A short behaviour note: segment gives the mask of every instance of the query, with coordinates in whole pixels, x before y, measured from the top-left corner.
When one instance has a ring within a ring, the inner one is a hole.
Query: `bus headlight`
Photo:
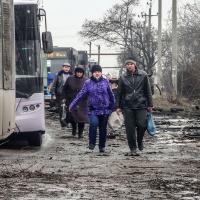
[[[35,110],[35,106],[34,105],[30,105],[29,108],[32,112],[33,111]]]
[[[27,105],[23,106],[22,110],[24,113],[37,111],[39,108],[40,110],[41,104],[38,103],[36,104]]]
[[[23,107],[23,112],[28,112],[28,107],[26,106]]]

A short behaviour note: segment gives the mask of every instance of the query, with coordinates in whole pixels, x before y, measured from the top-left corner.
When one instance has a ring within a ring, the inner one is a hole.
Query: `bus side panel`
[[[14,16],[13,1],[11,0],[4,0],[0,2],[1,15],[0,24],[0,77],[0,114],[0,126],[1,130],[0,139],[3,139],[7,137],[14,131],[15,125],[15,61],[14,30]]]
[[[2,139],[3,133],[3,111],[2,113],[3,105],[3,90],[2,75],[2,3],[0,0],[0,139]]]
[[[0,89],[0,139],[2,139],[3,135],[3,111],[2,113],[3,107],[3,91],[4,90]]]
[[[3,136],[4,138],[11,134],[14,131],[15,127],[15,95],[15,90],[4,90],[3,95],[3,106],[2,110],[3,110],[2,116],[3,114],[3,120],[2,118],[3,124]]]

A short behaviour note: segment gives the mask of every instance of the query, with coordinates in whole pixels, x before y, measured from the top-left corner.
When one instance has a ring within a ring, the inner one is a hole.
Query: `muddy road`
[[[152,200],[170,199],[185,200],[200,200],[200,122],[197,117],[193,117],[163,114],[155,114],[155,118],[157,126],[157,135],[153,137],[145,135],[145,149],[139,156],[133,157],[123,155],[128,151],[124,130],[118,131],[115,139],[109,139],[107,143],[107,153],[99,153],[97,147],[93,153],[87,151],[87,128],[84,133],[84,139],[80,140],[71,136],[70,128],[61,129],[57,118],[55,118],[55,114],[46,111],[46,121],[47,131],[43,139],[43,144],[41,148],[27,146],[26,142],[21,142],[11,146],[1,147],[0,152],[0,199],[11,200],[51,200],[56,199],[60,200],[83,199],[92,199],[141,200],[145,199]]]

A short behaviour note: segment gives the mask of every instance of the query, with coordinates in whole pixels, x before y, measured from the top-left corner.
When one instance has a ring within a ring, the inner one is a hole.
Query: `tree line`
[[[103,41],[108,47],[117,47],[121,49],[121,54],[118,58],[118,62],[119,66],[123,66],[124,60],[128,57],[134,58],[137,62],[140,68],[144,70],[154,79],[155,72],[155,68],[157,61],[158,46],[157,41],[157,29],[154,27],[150,30],[134,12],[134,9],[139,5],[139,0],[122,0],[121,3],[116,4],[106,12],[102,19],[98,20],[88,20],[86,19],[82,26],[82,30],[79,32],[86,42],[90,42]],[[189,3],[180,8],[178,14],[178,59],[177,64],[178,72],[178,97],[185,97],[189,99],[195,99],[200,97],[200,51],[200,4],[197,0],[193,3]],[[165,93],[169,101],[173,101],[172,66],[172,37],[171,18],[169,17],[168,21],[169,25],[167,29],[162,30],[162,84],[159,86],[163,93]]]

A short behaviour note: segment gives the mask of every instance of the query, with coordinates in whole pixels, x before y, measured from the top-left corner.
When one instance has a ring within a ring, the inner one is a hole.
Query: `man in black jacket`
[[[61,107],[62,101],[64,97],[62,96],[63,94],[63,88],[65,84],[66,81],[71,74],[72,76],[72,72],[70,70],[71,65],[68,63],[64,63],[62,66],[62,70],[59,71],[56,75],[52,84],[51,90],[49,90],[53,93],[51,94],[55,94],[56,98],[56,108],[58,108],[60,117],[60,122],[62,127],[67,126],[62,122],[61,118],[62,114],[62,110]]]
[[[128,143],[131,152],[126,155],[137,155],[137,146],[140,151],[144,150],[143,149],[143,139],[147,124],[147,111],[151,113],[153,105],[151,89],[147,73],[145,71],[137,69],[136,63],[133,59],[129,59],[125,61],[126,72],[120,77],[119,82],[117,98],[117,112],[123,111],[125,122],[126,131]]]

